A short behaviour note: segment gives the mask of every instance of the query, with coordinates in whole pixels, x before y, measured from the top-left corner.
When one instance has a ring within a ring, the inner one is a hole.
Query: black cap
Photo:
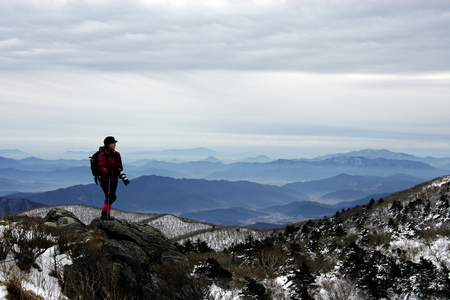
[[[110,144],[118,142],[117,141],[113,136],[109,136],[105,138],[104,141],[104,145],[106,146]]]

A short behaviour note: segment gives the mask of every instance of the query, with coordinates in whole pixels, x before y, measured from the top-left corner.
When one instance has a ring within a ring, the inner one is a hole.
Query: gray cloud
[[[24,1],[1,1],[1,34],[0,51],[4,67],[15,68],[70,66],[112,71],[131,70],[217,69],[260,69],[291,70],[313,72],[367,72],[371,73],[444,71],[449,69],[449,54],[450,39],[445,29],[450,27],[450,3],[446,1],[268,1],[265,5],[247,1],[224,1],[198,2],[194,5],[188,2],[180,6],[169,5],[161,1],[101,1],[96,4],[84,1],[48,1],[44,2]]]
[[[0,0],[0,103],[3,115],[0,119],[0,144],[9,148],[90,147],[106,135],[117,135],[122,147],[140,148],[195,147],[284,147],[298,149],[303,147],[380,148],[450,151],[449,87],[450,73],[450,38],[447,32],[450,24],[450,2],[413,0],[283,1],[270,0],[260,1],[205,0],[201,1],[150,1]]]

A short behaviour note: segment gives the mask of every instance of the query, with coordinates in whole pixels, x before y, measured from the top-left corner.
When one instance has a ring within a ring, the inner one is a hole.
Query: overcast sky
[[[401,1],[321,0],[288,1],[268,0],[141,1],[97,0],[72,1],[68,0],[0,0],[0,149],[19,149],[27,152],[95,150],[107,135],[114,135],[118,141],[117,151],[130,151],[204,147],[216,150],[250,151],[273,156],[301,158],[368,148],[389,150],[423,156],[450,157],[450,1],[416,0]]]

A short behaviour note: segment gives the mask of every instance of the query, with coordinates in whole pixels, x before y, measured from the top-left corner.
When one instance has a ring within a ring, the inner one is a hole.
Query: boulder
[[[43,224],[54,228],[61,227],[69,227],[77,231],[84,232],[86,231],[86,225],[77,218],[73,213],[61,208],[52,208],[47,214],[42,221]]]
[[[157,229],[145,224],[129,222],[124,220],[103,220],[96,218],[87,226],[82,223],[68,212],[64,212],[59,209],[52,209],[44,219],[47,225],[59,227],[74,228],[80,230],[79,226],[83,226],[85,232],[80,234],[86,237],[82,242],[76,241],[70,251],[72,258],[72,264],[65,266],[62,283],[64,292],[70,299],[156,299],[160,300],[185,299],[203,299],[201,291],[195,284],[194,279],[190,276],[187,258]]]

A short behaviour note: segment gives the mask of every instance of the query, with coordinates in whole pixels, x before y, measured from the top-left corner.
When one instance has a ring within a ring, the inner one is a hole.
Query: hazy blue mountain
[[[310,201],[296,201],[286,204],[257,209],[248,209],[240,207],[235,207],[223,209],[214,209],[194,212],[184,213],[180,215],[182,217],[215,224],[226,225],[235,225],[250,226],[258,228],[270,228],[279,226],[303,220],[320,218],[333,215],[338,211],[344,210],[369,203],[371,199],[378,200],[389,195],[388,193],[367,196],[353,201],[346,201],[335,204],[326,204]],[[270,224],[270,227],[266,227],[263,225],[249,225],[258,223],[265,224]]]
[[[18,169],[26,167],[18,161],[14,159],[0,156],[0,168],[14,168]]]
[[[365,204],[373,197],[377,199],[394,192],[416,185],[424,180],[407,175],[397,175],[386,178],[373,176],[353,176],[342,174],[332,178],[303,182],[298,182],[281,186],[265,185],[247,181],[236,181],[193,179],[178,179],[153,175],[140,177],[132,180],[130,185],[124,186],[121,181],[117,192],[118,198],[113,207],[127,211],[180,214],[185,217],[213,223],[226,224],[239,224],[244,225],[259,222],[275,224],[284,224],[305,219],[322,217],[353,206]],[[102,206],[104,196],[100,187],[94,184],[78,185],[37,194],[22,194],[8,195],[9,198],[25,198],[48,205],[69,204],[78,204],[98,207]],[[318,200],[323,203],[314,202],[310,199]],[[237,206],[242,210],[237,213]],[[373,194],[381,195],[376,198]]]
[[[403,174],[399,174],[386,177],[374,176],[365,176],[342,174],[325,179],[291,183],[283,186],[292,189],[308,194],[315,201],[336,203],[337,202],[355,200],[371,194],[392,193],[401,190],[410,188],[425,181],[425,179],[415,177]]]
[[[274,160],[265,155],[259,155],[261,156],[252,157],[248,157],[241,160],[242,162],[255,163],[264,163],[273,161]]]
[[[265,185],[243,181],[232,182],[223,180],[217,181],[212,181],[197,179],[179,179],[157,176],[143,176],[133,180],[126,188],[120,181],[117,193],[118,201],[113,205],[117,208],[129,211],[154,212],[159,212],[179,214],[185,212],[222,208],[228,208],[238,206],[249,209],[259,208],[296,201],[307,200],[308,196],[300,192],[276,186]],[[78,185],[38,194],[28,195],[28,199],[48,205],[65,204],[79,204],[97,206],[103,203],[103,194],[99,186],[92,184],[87,185]],[[7,197],[24,197],[23,193]]]
[[[200,161],[187,162],[177,163],[162,161],[153,161],[141,166],[131,166],[129,165],[124,167],[125,171],[131,174],[136,177],[144,175],[156,175],[165,176],[165,174],[173,174],[175,175],[170,177],[181,178],[202,178],[210,173],[228,169],[230,166],[220,162]]]
[[[236,207],[219,209],[213,209],[194,212],[182,213],[180,217],[186,218],[209,223],[224,225],[234,225],[249,226],[259,228],[271,228],[305,220],[321,218],[325,216],[331,216],[340,211],[369,203],[372,198],[377,200],[390,194],[382,194],[367,196],[354,201],[345,202],[341,202],[333,205],[320,203],[311,201],[295,201],[287,204],[279,205],[258,209],[248,209],[240,207]],[[261,224],[256,226],[257,222]]]
[[[358,206],[365,205],[369,203],[371,199],[378,200],[391,194],[389,193],[382,194],[376,194],[364,197],[360,199],[352,201],[346,201],[334,204],[327,204],[310,201],[297,201],[284,205],[280,205],[266,208],[266,211],[282,214],[287,218],[292,218],[300,220],[321,218],[325,216],[329,216],[333,215],[337,212]]]
[[[214,180],[246,180],[260,183],[282,185],[290,182],[329,178],[343,173],[364,176],[370,175],[384,177],[402,173],[421,178],[428,179],[448,173],[450,171],[435,168],[423,162],[404,159],[412,156],[404,155],[402,159],[373,158],[345,156],[338,156],[320,160],[290,159],[280,159],[273,161],[263,161],[268,157],[263,157],[257,162],[239,162],[228,164],[218,161],[206,161],[176,162],[148,160],[135,161],[131,164],[125,164],[125,172],[132,177],[137,177],[145,175],[153,175],[168,176],[176,178],[198,178]],[[356,154],[370,154],[375,151],[367,151]],[[397,154],[391,157],[399,157]]]
[[[361,150],[348,152],[346,153],[340,153],[332,154],[316,157],[312,160],[323,160],[336,157],[343,157],[341,156],[350,157],[358,157],[375,158],[379,158],[399,160],[410,160],[415,161],[420,158],[413,155],[402,153],[394,152],[384,149],[363,149]]]
[[[278,227],[287,225],[289,223],[283,224],[276,224],[264,222],[257,222],[252,224],[246,225],[245,226],[252,228],[262,229],[266,229],[277,228]]]
[[[285,205],[280,205],[267,208],[269,210],[273,212],[280,213],[287,217],[294,218],[300,220],[316,218],[321,218],[327,215],[333,214],[337,211],[333,206],[310,201],[304,201],[300,202],[296,201]]]
[[[405,174],[428,179],[444,175],[449,171],[435,168],[427,164],[418,161],[394,160],[378,158],[352,157],[334,157],[319,161],[291,160],[281,159],[267,163],[237,163],[233,164],[226,170],[215,172],[205,177],[208,179],[247,180],[260,183],[277,184],[316,179],[323,179],[345,173],[350,175],[373,176],[389,176],[397,174]]]
[[[206,158],[200,161],[215,163],[219,163],[217,162],[221,163],[221,160],[213,156],[210,156]]]
[[[54,186],[40,182],[23,182],[12,179],[8,179],[6,178],[0,177],[0,196],[18,192],[28,192],[45,191],[52,190]]]
[[[302,193],[284,189],[280,187],[264,185],[245,181],[240,181],[234,182],[222,180],[218,181],[213,181],[194,179],[178,179],[156,176],[144,176],[134,180],[127,188],[123,189],[119,192],[119,196],[128,197],[132,197],[135,203],[138,198],[142,203],[142,207],[149,207],[150,210],[157,211],[165,210],[170,213],[202,210],[210,208],[227,208],[235,206],[240,206],[246,208],[255,208],[267,206],[274,203],[285,203],[291,201],[287,199],[309,199],[306,195]],[[137,204],[134,210],[138,209],[141,204]]]
[[[207,210],[195,212],[190,212],[181,214],[180,217],[186,218],[209,223],[224,225],[233,225],[250,226],[250,224],[261,223],[274,224],[278,226],[312,218],[320,218],[326,215],[334,214],[337,210],[331,206],[309,201],[296,201],[288,204],[270,207],[262,209],[254,209],[252,210],[240,207]]]
[[[44,171],[55,170],[68,169],[74,167],[85,166],[89,166],[89,159],[81,160],[70,160],[66,159],[48,160],[38,158],[32,156],[20,159],[16,159],[8,158],[0,156],[0,168],[14,168],[19,170],[30,171]]]
[[[18,213],[18,212],[30,209],[43,206],[43,204],[30,201],[31,200],[23,199],[11,199],[0,197],[0,216],[3,216],[1,217],[12,215]]]
[[[362,149],[364,150],[354,151],[343,153],[331,154],[317,157],[311,160],[317,161],[335,157],[345,156],[350,157],[380,158],[389,159],[402,160],[419,161],[428,164],[437,168],[450,169],[450,157],[438,158],[428,156],[426,157],[419,157],[412,155],[404,153],[396,152],[392,152],[388,150],[384,149]]]
[[[209,223],[224,225],[247,225],[251,223],[247,220],[257,220],[260,218],[265,217],[269,215],[269,213],[261,211],[253,210],[246,209],[241,207],[232,207],[234,208],[229,208],[208,210],[196,212],[183,213],[179,216],[181,217]]]
[[[73,167],[66,169],[60,169],[48,171],[42,170],[43,171],[23,170],[12,168],[0,168],[1,177],[16,181],[22,184],[29,184],[30,188],[33,185],[42,187],[33,191],[42,191],[64,187],[75,185],[73,184],[94,182],[89,166],[84,167]],[[6,189],[0,185],[0,191]],[[19,188],[19,184],[16,190],[24,191]]]
[[[33,156],[22,159],[20,159],[19,162],[27,166],[27,170],[30,170],[30,167],[33,167],[34,170],[50,170],[67,169],[72,167],[87,166],[89,165],[89,156],[81,160],[69,159],[65,159],[61,158],[56,160],[41,159]]]
[[[4,156],[9,158],[18,159],[20,159],[28,156],[30,155],[26,153],[17,149],[0,149],[0,156]]]
[[[41,203],[45,205],[75,204],[79,204],[89,206],[101,206],[103,203],[104,196],[100,186],[93,184],[89,184],[87,185],[77,185],[65,188],[39,193],[17,193],[6,195],[7,198],[14,199],[18,199],[25,198],[35,202]]]
[[[360,191],[354,190],[341,190],[337,191],[331,192],[321,196],[319,199],[321,203],[333,203],[345,201],[355,200],[360,199],[367,195],[367,192]]]
[[[200,148],[186,149],[172,149],[157,151],[140,151],[134,152],[122,153],[127,157],[134,160],[144,158],[148,159],[167,160],[177,160],[184,161],[197,160],[201,160],[207,157],[214,156],[216,157],[220,155],[220,153],[216,151],[210,149],[199,147]]]
[[[147,175],[155,175],[183,179],[183,178],[236,181],[240,180],[281,186],[288,183],[324,179],[342,174],[385,177],[403,173],[407,175],[421,178],[425,180],[449,173],[449,171],[432,167],[428,164],[418,161],[399,159],[369,158],[358,156],[337,156],[319,160],[293,159],[280,159],[268,162],[250,162],[224,163],[205,155],[200,161],[180,162],[171,162],[159,160],[151,160],[147,157],[143,156],[141,160],[131,161],[128,156],[124,162],[124,172],[132,179]],[[87,156],[81,160],[66,159],[46,160],[35,157],[29,157],[18,160],[0,157],[0,177],[17,182],[16,188],[9,183],[8,187],[0,185],[0,191],[39,191],[68,187],[77,184],[85,184],[94,182],[89,169],[89,161]],[[209,154],[209,149],[197,149],[185,150],[194,153]],[[370,155],[381,151],[369,150],[352,153]],[[21,184],[30,183],[25,190],[21,188]],[[264,161],[268,157],[260,157],[261,161]],[[408,154],[402,158],[412,158]],[[400,155],[390,155],[395,158]],[[323,193],[315,199],[318,199],[325,193]],[[39,187],[33,190],[31,187]]]

